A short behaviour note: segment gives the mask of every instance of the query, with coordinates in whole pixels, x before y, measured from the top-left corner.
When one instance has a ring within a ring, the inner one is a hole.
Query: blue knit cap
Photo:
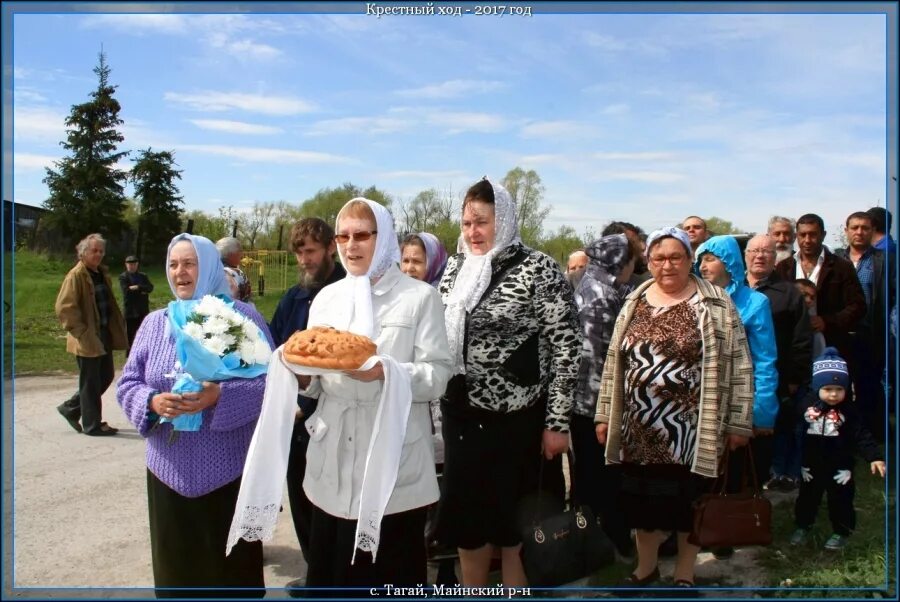
[[[842,386],[849,391],[850,387],[850,378],[847,364],[834,347],[827,347],[821,356],[815,359],[813,363],[813,368],[812,387],[814,391],[819,391],[823,386],[832,385]]]

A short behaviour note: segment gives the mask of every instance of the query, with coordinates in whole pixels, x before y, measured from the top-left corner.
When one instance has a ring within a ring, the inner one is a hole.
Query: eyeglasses
[[[678,266],[682,264],[687,258],[687,256],[683,254],[677,254],[679,255],[663,256],[651,256],[649,259],[652,264],[659,267],[663,266],[667,260],[672,266]]]
[[[749,255],[762,255],[764,256],[775,255],[774,251],[767,249],[747,249],[746,252]]]
[[[351,240],[351,239],[356,242],[363,242],[369,240],[372,236],[377,234],[377,231],[362,231],[349,234],[335,234],[334,238],[338,244],[345,244]]]

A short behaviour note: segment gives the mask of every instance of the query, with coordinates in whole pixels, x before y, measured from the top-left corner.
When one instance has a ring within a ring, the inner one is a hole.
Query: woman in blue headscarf
[[[265,385],[265,371],[252,366],[229,370],[239,376],[210,382],[198,377],[197,392],[172,393],[181,368],[187,368],[194,358],[184,347],[190,345],[173,316],[191,314],[197,302],[210,294],[257,326],[256,336],[270,351],[272,343],[266,323],[253,306],[227,297],[229,287],[214,243],[203,237],[180,233],[169,244],[166,261],[168,282],[176,299],[166,308],[151,312],[141,325],[117,388],[117,397],[123,411],[147,443],[147,482],[152,562],[157,597],[264,597],[261,542],[242,542],[226,559],[225,544],[240,484],[243,466],[261,406]],[[190,419],[198,430],[177,430],[180,420]]]

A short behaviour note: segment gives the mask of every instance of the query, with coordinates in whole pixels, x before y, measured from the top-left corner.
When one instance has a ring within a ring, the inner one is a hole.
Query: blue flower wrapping
[[[242,367],[237,352],[220,356],[204,348],[201,342],[184,333],[183,328],[199,301],[195,300],[169,302],[168,308],[168,319],[176,344],[176,358],[180,363],[184,374],[179,376],[171,391],[178,394],[202,391],[202,381],[222,381],[237,378],[254,378],[267,372],[267,364],[255,364]],[[172,422],[174,430],[183,431],[199,431],[203,421],[203,412],[192,414],[184,414],[173,419],[161,418],[160,422]],[[223,295],[216,295],[235,311],[233,300]],[[258,334],[263,341],[267,341],[265,334],[257,327]]]

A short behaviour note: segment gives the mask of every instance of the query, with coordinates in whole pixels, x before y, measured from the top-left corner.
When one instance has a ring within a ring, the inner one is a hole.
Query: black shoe
[[[644,587],[651,584],[660,578],[658,565],[650,574],[643,578],[638,578],[634,572],[621,582],[621,584],[617,587],[628,588]]]
[[[670,595],[674,598],[697,598],[701,597],[699,590],[696,587],[694,583],[683,579],[674,580],[674,588]]]
[[[86,431],[85,430],[84,434],[90,436],[113,436],[117,434],[118,430],[111,427],[105,429],[101,428],[90,432]]]
[[[303,589],[306,584],[306,578],[300,578],[291,581],[286,584],[285,588],[289,596],[293,598],[300,598],[307,597],[307,592]]]
[[[81,433],[83,429],[79,422],[79,418],[73,415],[69,414],[64,406],[57,406],[58,411],[67,421],[70,425],[76,432]]]
[[[101,422],[101,430],[105,432],[110,432],[114,434],[118,432],[119,429],[116,428],[109,425],[105,422]]]
[[[729,559],[733,556],[735,551],[733,547],[721,547],[717,548],[713,548],[712,553],[715,559],[720,560],[725,560]]]

